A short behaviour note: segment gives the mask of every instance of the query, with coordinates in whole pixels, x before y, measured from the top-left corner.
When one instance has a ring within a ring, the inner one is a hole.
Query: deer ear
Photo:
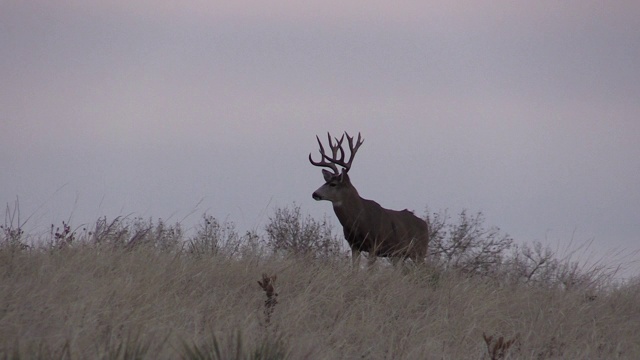
[[[325,181],[328,182],[332,179],[334,175],[333,173],[323,169],[322,172],[323,176]]]
[[[340,182],[349,182],[348,170],[342,169],[340,176]]]

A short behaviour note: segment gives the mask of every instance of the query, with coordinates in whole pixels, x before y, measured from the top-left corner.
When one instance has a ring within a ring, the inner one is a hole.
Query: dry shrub
[[[186,246],[187,252],[196,255],[219,254],[229,256],[236,256],[249,248],[255,250],[259,241],[257,234],[248,231],[244,236],[240,236],[237,231],[234,223],[230,221],[221,222],[211,215],[204,214],[201,222],[196,229],[196,234],[187,241]]]
[[[503,263],[503,277],[509,281],[522,283],[535,286],[558,287],[566,289],[578,289],[584,291],[593,291],[600,287],[607,287],[614,281],[619,269],[622,264],[612,264],[601,260],[592,262],[576,260],[573,256],[579,250],[587,250],[589,242],[561,257],[549,247],[537,242],[531,244],[523,244],[516,246],[513,252]]]
[[[488,336],[483,331],[482,335],[487,347],[487,354],[491,360],[505,359],[507,356],[512,345],[514,345],[518,340],[520,334],[516,334],[513,338],[505,340],[504,336],[500,336],[494,339],[494,336],[490,335]]]
[[[26,222],[20,222],[20,216],[19,203],[16,198],[13,208],[8,204],[6,205],[4,224],[0,226],[0,247],[7,249],[22,250],[29,248],[29,247],[24,241],[24,232],[23,228]]]
[[[162,251],[175,251],[180,250],[183,242],[184,234],[180,222],[169,226],[164,220],[160,219],[154,222],[152,219],[144,219],[140,217],[129,218],[127,217],[117,217],[109,222],[106,217],[101,217],[96,222],[92,230],[87,230],[85,227],[82,235],[78,236],[78,242],[82,244],[108,245],[108,246],[131,249],[139,246],[156,248]],[[76,235],[72,233],[75,239]]]
[[[266,273],[262,273],[262,281],[258,281],[258,283],[265,292],[267,299],[264,304],[265,326],[269,325],[271,320],[271,316],[278,302],[277,298],[278,294],[275,289],[275,282],[278,276],[274,275],[269,277]]]
[[[342,251],[340,244],[344,241],[333,234],[333,229],[326,217],[320,222],[307,215],[303,215],[299,206],[294,204],[291,208],[287,207],[275,209],[273,216],[269,218],[270,222],[265,226],[266,234],[266,245],[275,252],[291,253],[292,254],[325,258],[334,257],[339,257]]]
[[[502,263],[505,256],[512,245],[513,241],[508,235],[501,233],[499,228],[494,226],[486,228],[484,216],[481,212],[468,216],[467,210],[462,210],[459,215],[457,223],[452,222],[450,215],[445,211],[429,214],[428,212],[425,220],[429,225],[429,251],[431,262],[444,270],[456,270],[471,274],[490,275],[494,272],[497,266]]]

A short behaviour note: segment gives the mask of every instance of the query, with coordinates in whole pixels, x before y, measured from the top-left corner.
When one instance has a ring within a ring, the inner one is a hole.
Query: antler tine
[[[342,147],[342,143],[344,139],[344,134],[339,140],[337,137],[335,138],[336,142],[336,145],[334,146],[330,136],[329,132],[327,133],[329,144],[332,150],[332,159],[326,158],[330,161],[339,165],[343,164],[345,153]],[[340,154],[340,159],[337,158],[338,152],[339,150]]]
[[[354,148],[353,141],[353,137],[348,135],[349,134],[345,132],[348,141],[350,152],[350,157],[349,161],[345,164],[341,166],[344,166],[347,170],[347,172],[350,168],[353,160],[357,151],[364,141],[365,140],[361,138],[361,135],[359,131],[355,146]]]
[[[335,137],[335,145],[329,132],[327,134],[329,145],[332,151],[332,157],[329,157],[325,152],[323,146],[317,135],[316,137],[320,146],[320,151],[322,158],[318,163],[312,160],[311,154],[309,154],[309,159],[312,164],[316,166],[320,166],[330,168],[337,174],[339,173],[336,164],[344,168],[345,172],[349,171],[358,148],[362,145],[363,141],[359,132],[355,147],[353,143],[353,137],[349,136],[346,132],[339,138]],[[345,156],[345,151],[342,146],[346,134],[346,136],[349,144],[350,158],[348,162],[344,162]],[[338,159],[338,152],[340,156]]]
[[[321,167],[325,167],[329,168],[333,170],[334,174],[339,174],[338,168],[326,154],[323,146],[317,135],[316,136],[317,140],[319,144],[321,157],[321,161],[317,162],[313,161],[312,159],[311,152],[309,155],[309,161],[315,166]],[[335,150],[333,150],[333,147],[330,141],[330,145],[332,148],[332,152],[334,152],[334,159],[335,157]],[[325,161],[325,159],[329,160],[330,162]]]

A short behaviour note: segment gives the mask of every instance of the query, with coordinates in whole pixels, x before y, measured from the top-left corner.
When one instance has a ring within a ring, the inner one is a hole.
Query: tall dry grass
[[[519,285],[505,286],[496,281],[447,273],[436,276],[427,269],[381,267],[369,270],[351,269],[347,261],[325,261],[308,258],[251,256],[233,258],[217,255],[197,257],[142,247],[131,250],[85,246],[48,252],[0,250],[0,357],[5,358],[188,358],[214,356],[216,347],[223,358],[261,358],[260,354],[278,358],[458,359],[489,358],[483,334],[518,340],[506,354],[512,358],[540,359],[561,358],[600,359],[640,358],[640,286],[635,284],[593,293]],[[265,323],[264,293],[256,283],[264,272],[277,274],[278,303],[272,309],[269,325]]]
[[[640,359],[640,280],[622,284],[585,282],[571,287],[543,281],[520,281],[518,277],[506,276],[510,268],[521,269],[523,263],[504,262],[494,271],[482,274],[439,266],[389,266],[379,261],[374,268],[353,269],[349,260],[341,256],[288,255],[280,251],[272,252],[256,243],[255,233],[238,238],[232,229],[205,218],[206,224],[190,242],[179,242],[170,226],[129,227],[103,221],[84,235],[59,230],[47,245],[25,247],[19,236],[0,243],[0,359],[54,358],[59,359],[356,359]]]

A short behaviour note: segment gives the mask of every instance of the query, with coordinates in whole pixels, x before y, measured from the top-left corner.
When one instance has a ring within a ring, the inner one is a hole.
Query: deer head
[[[325,183],[311,195],[316,200],[327,200],[332,202],[334,206],[341,206],[344,200],[353,195],[359,195],[351,183],[348,174],[357,151],[364,141],[359,132],[355,145],[352,137],[345,132],[339,139],[335,138],[335,145],[329,133],[327,134],[328,138],[329,146],[332,152],[331,156],[327,155],[320,139],[316,136],[320,149],[321,159],[317,162],[312,159],[311,154],[309,154],[309,160],[314,166],[330,168],[331,172],[324,169],[322,171]],[[342,145],[345,135],[348,141],[350,156],[349,160],[344,162],[345,152]],[[343,167],[340,172],[337,166]]]

